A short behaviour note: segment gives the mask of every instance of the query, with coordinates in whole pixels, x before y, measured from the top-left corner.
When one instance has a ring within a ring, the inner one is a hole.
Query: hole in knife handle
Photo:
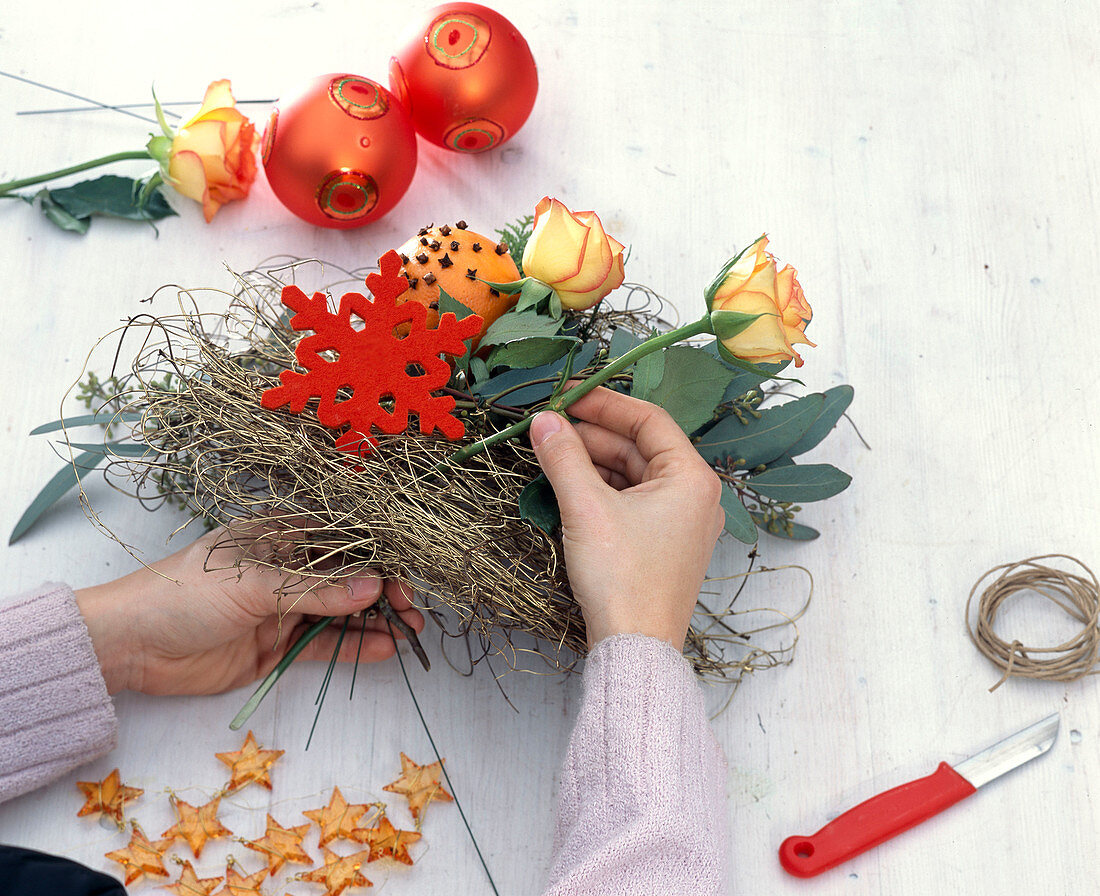
[[[794,844],[793,851],[796,856],[803,859],[807,859],[813,856],[814,850],[813,844],[809,840],[804,840]]]

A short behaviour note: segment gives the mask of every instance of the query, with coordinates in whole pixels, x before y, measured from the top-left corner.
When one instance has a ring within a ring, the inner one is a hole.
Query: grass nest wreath
[[[663,317],[664,302],[645,286],[625,283],[616,306],[598,299],[584,308],[561,305],[566,292],[532,276],[528,243],[538,219],[526,218],[500,232],[501,242],[480,240],[464,226],[421,229],[425,253],[388,253],[374,278],[375,305],[385,277],[402,277],[400,306],[414,304],[467,349],[451,353],[444,383],[416,398],[422,432],[390,425],[408,412],[400,388],[375,388],[373,427],[332,426],[332,414],[349,414],[357,400],[355,389],[335,367],[342,355],[332,340],[313,343],[312,355],[333,374],[330,396],[289,395],[304,380],[302,310],[312,300],[334,321],[342,315],[321,292],[309,300],[294,282],[317,264],[289,258],[238,275],[223,312],[200,312],[199,292],[177,288],[178,313],[136,316],[121,329],[112,376],[103,381],[89,373],[78,396],[96,413],[40,427],[39,432],[64,429],[77,471],[103,464],[111,482],[153,508],[172,503],[208,527],[223,526],[237,563],[266,565],[286,575],[279,608],[288,609],[307,587],[343,581],[367,568],[410,584],[444,635],[472,641],[471,660],[501,656],[511,669],[526,667],[524,653],[543,658],[553,670],[570,670],[586,650],[583,616],[569,591],[554,496],[521,432],[541,408],[564,409],[578,382],[620,389],[666,406],[728,487],[724,504],[729,532],[749,545],[760,528],[786,538],[811,539],[817,532],[795,521],[796,500],[818,500],[842,490],[849,478],[828,465],[797,465],[792,457],[823,440],[846,408],[851,394],[816,393],[760,410],[761,403],[786,394],[772,382],[784,365],[745,361],[725,349],[764,314],[716,308],[740,260],[775,265],[762,238],[729,262],[705,295],[709,313],[700,321],[677,328]],[[756,550],[735,594],[712,606],[702,595],[683,652],[703,678],[736,683],[747,672],[789,662],[795,643],[768,650],[751,640],[757,633],[791,626],[802,612],[734,608],[748,576],[775,570],[752,569]],[[509,306],[486,325],[445,289],[420,256],[443,252],[462,274],[467,298],[476,283]],[[523,260],[511,282],[480,281],[464,253],[482,250]],[[102,446],[69,438],[72,427],[88,422],[107,426]],[[438,365],[413,354],[401,359],[407,379],[414,384]],[[441,400],[451,417],[449,438],[423,425]],[[352,303],[344,335],[362,332],[372,312]],[[419,338],[386,319],[380,325],[396,341]],[[343,272],[329,290],[359,280],[363,272]],[[717,332],[708,344],[677,344]],[[207,561],[212,569],[225,567],[215,550]],[[365,358],[368,378],[379,365]]]

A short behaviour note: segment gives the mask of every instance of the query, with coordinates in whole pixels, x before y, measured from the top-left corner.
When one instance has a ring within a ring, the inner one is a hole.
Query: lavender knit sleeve
[[[702,895],[726,893],[726,858],[729,848],[724,756],[708,724],[701,693],[688,662],[665,642],[638,635],[619,635],[600,642],[589,655],[584,673],[582,704],[562,770],[561,791],[550,882],[544,896],[653,893]]]
[[[109,751],[115,744],[117,725],[114,711],[89,635],[71,589],[67,585],[47,584],[34,591],[0,603],[0,802],[32,790]]]

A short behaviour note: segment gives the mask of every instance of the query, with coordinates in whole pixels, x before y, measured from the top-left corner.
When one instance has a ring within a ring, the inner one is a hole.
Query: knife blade
[[[811,877],[826,871],[924,821],[973,793],[980,787],[1050,750],[1056,740],[1061,718],[1055,713],[1009,736],[953,766],[943,761],[932,774],[906,783],[872,797],[834,819],[813,835],[787,837],[778,849],[781,866],[790,874],[800,877]]]

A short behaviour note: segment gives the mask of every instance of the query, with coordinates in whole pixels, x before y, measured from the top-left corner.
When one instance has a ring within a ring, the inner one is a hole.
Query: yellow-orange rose
[[[739,333],[721,340],[724,348],[737,358],[754,363],[772,363],[794,359],[796,367],[802,366],[803,360],[793,346],[800,344],[815,346],[805,335],[805,328],[813,316],[797,278],[797,271],[788,265],[778,272],[775,259],[766,250],[768,239],[763,237],[741,256],[715,290],[711,302],[711,311],[728,311],[760,316]]]
[[[205,220],[209,223],[223,204],[246,197],[257,173],[256,152],[258,140],[253,124],[237,110],[228,79],[209,84],[200,111],[179,130],[172,140],[167,170],[169,183],[181,194],[202,203]]]
[[[526,245],[522,260],[523,274],[548,283],[556,291],[563,306],[575,310],[583,310],[593,306],[624,281],[623,244],[606,234],[598,217],[594,212],[572,212],[558,200],[545,197],[537,204],[533,232]]]

